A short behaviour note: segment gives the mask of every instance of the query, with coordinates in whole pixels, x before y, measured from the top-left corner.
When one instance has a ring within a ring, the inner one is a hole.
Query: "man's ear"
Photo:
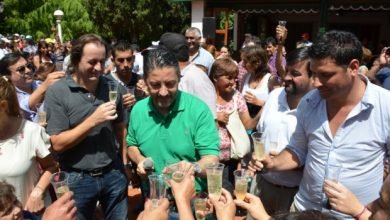
[[[360,62],[356,59],[352,59],[354,60],[351,60],[348,66],[348,67],[351,71],[351,73],[353,76],[357,76],[359,67],[360,67]]]

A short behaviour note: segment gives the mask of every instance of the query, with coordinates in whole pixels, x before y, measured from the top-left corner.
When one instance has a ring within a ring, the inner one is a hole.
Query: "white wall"
[[[192,0],[192,4],[191,21],[191,27],[196,27],[200,29],[202,32],[203,27],[203,23],[204,11],[204,0]]]

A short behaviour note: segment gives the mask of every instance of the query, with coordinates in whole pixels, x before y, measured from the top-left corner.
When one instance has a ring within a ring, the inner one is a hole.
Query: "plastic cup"
[[[47,114],[45,110],[44,109],[44,103],[40,103],[40,104],[35,105],[38,116],[38,123],[41,124],[46,124],[47,120]]]
[[[245,170],[237,170],[233,172],[235,180],[235,195],[237,199],[243,201],[245,198],[248,188],[248,178],[246,173]]]
[[[151,199],[152,203],[152,207],[156,208],[157,207],[159,206],[160,202],[160,200],[166,197],[166,189],[165,176],[161,174],[160,175],[156,174],[153,174],[148,176],[150,188],[150,193],[149,198]]]
[[[117,85],[117,84],[113,82],[108,84],[109,88],[109,98],[110,102],[116,101],[118,96]]]
[[[71,190],[69,190],[68,181],[68,174],[64,172],[60,171],[53,174],[52,175],[50,179],[52,185],[53,185],[57,198],[59,198],[67,192]]]
[[[196,220],[205,220],[205,216],[202,214],[206,211],[207,207],[207,203],[208,197],[207,193],[203,192],[197,192],[193,200],[194,210],[195,208],[195,214]]]
[[[177,163],[168,165],[165,168],[165,174],[167,179],[172,179],[177,182],[181,182],[184,178],[185,174],[182,170],[182,168],[180,162]]]
[[[135,91],[135,86],[128,86],[126,87],[127,93],[134,95]]]
[[[220,163],[212,163],[206,165],[207,182],[208,186],[208,193],[213,195],[220,196],[222,192],[222,175],[224,167],[224,164]]]
[[[263,133],[261,132],[255,132],[251,134],[252,140],[253,138],[254,148],[254,154],[256,158],[260,160],[264,159],[265,155],[265,149],[264,144]]]
[[[339,164],[328,164],[325,171],[325,179],[333,181],[337,183],[339,181],[339,177],[341,172],[342,166]]]

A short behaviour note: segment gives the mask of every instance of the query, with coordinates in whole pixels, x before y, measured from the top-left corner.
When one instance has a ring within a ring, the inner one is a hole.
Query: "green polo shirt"
[[[153,105],[150,97],[140,101],[134,106],[130,116],[130,122],[128,130],[127,141],[128,146],[137,146],[142,154],[146,157],[150,157],[154,160],[156,173],[160,173],[167,163],[172,163],[184,160],[191,162],[195,162],[200,160],[202,156],[209,155],[214,155],[219,157],[219,138],[213,116],[207,105],[199,99],[185,92],[178,91],[176,99],[170,110],[169,114],[165,117],[159,113]],[[202,191],[207,189],[206,179],[196,178],[196,189]]]

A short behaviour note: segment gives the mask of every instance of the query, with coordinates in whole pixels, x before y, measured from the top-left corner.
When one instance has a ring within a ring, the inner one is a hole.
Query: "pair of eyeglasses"
[[[26,68],[30,69],[31,71],[33,68],[33,64],[29,63],[24,65],[23,65],[16,68],[17,73],[18,71],[23,77],[25,73],[26,72]]]

